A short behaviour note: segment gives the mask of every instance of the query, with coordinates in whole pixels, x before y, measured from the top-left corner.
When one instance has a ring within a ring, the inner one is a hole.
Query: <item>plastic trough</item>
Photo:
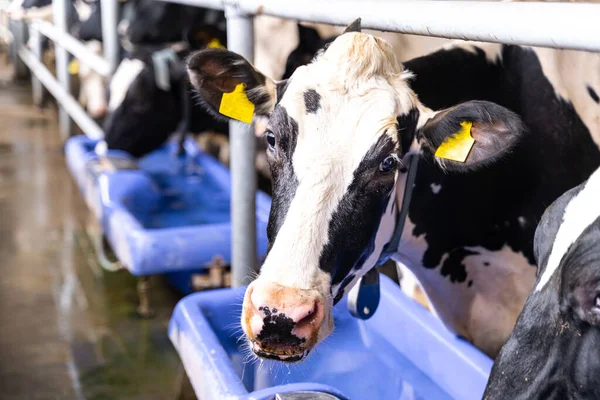
[[[244,349],[244,339],[240,340],[239,318],[244,289],[226,289],[189,295],[177,304],[169,326],[169,333],[199,399],[273,399],[276,394],[303,391],[315,391],[335,395],[342,399],[466,399],[481,399],[492,364],[491,359],[444,328],[440,321],[419,305],[406,297],[395,283],[382,275],[381,284],[381,302],[375,315],[367,321],[355,319],[350,315],[344,298],[335,308],[335,328],[332,336],[319,345],[303,362],[289,366],[275,361],[248,361],[248,351]]]
[[[211,263],[216,255],[226,264],[230,263],[231,246],[230,201],[231,192],[229,171],[217,161],[200,151],[192,140],[185,142],[185,154],[181,156],[176,155],[177,143],[169,143],[137,161],[126,153],[117,151],[109,151],[108,155],[114,163],[125,165],[137,162],[137,169],[126,169],[109,172],[99,167],[98,157],[93,150],[97,142],[82,136],[70,138],[66,145],[67,165],[86,201],[102,225],[107,239],[120,262],[135,276],[172,273],[182,290],[186,291],[182,279],[186,275],[183,271],[198,270]],[[259,256],[265,254],[267,245],[266,228],[270,206],[270,198],[260,191],[257,195],[257,248]]]

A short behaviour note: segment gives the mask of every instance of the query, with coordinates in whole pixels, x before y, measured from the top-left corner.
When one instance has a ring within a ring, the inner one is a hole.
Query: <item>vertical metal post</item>
[[[257,270],[256,239],[256,212],[255,207],[256,185],[255,157],[256,151],[256,144],[252,126],[230,121],[230,149],[231,153],[230,164],[232,179],[231,213],[232,231],[232,286],[240,286],[249,283],[252,272]],[[254,44],[253,16],[241,12],[233,6],[226,7],[228,49],[243,56],[250,62],[253,62]]]
[[[71,93],[71,84],[68,70],[69,58],[69,53],[57,43],[55,43],[56,71],[58,81],[67,93]],[[52,4],[53,8],[54,23],[57,28],[61,31],[68,33],[68,24],[71,1],[67,0],[54,0]],[[68,139],[72,133],[72,122],[67,112],[63,107],[59,107],[59,127],[62,140]]]
[[[101,14],[102,36],[103,41],[104,57],[108,62],[110,66],[111,74],[116,70],[120,61],[119,41],[117,31],[119,9],[118,6],[118,0],[101,0]]]
[[[29,24],[29,33],[32,53],[34,54],[37,60],[41,63],[43,62],[42,36],[36,27],[35,23]],[[43,102],[43,93],[44,89],[40,81],[35,74],[31,73],[31,77],[32,89],[33,101],[36,106],[41,106]]]

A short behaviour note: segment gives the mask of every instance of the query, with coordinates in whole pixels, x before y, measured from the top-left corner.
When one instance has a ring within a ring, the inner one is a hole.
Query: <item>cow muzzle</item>
[[[271,282],[261,281],[260,277],[248,287],[244,298],[242,316],[242,327],[249,341],[252,350],[258,357],[288,362],[296,362],[304,359],[319,340],[331,332],[332,327],[323,326],[326,310],[322,296],[315,290],[298,289],[284,286]]]

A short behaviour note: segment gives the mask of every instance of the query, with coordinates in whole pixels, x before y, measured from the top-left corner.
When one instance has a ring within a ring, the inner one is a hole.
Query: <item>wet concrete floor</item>
[[[8,83],[0,73],[0,400],[89,399],[173,399],[194,397],[187,390],[184,396],[178,398],[183,374],[179,359],[167,337],[167,324],[177,297],[159,278],[153,278],[151,296],[157,316],[150,320],[139,319],[135,314],[137,299],[134,278],[124,271],[113,273],[103,271],[96,263],[88,232],[94,225],[90,214],[66,168],[54,110],[48,109],[41,111],[33,106],[29,85]]]

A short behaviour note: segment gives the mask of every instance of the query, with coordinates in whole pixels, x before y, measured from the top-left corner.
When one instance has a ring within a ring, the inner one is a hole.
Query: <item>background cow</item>
[[[389,119],[398,105],[386,105],[385,91],[371,90],[360,74],[387,77],[386,65],[394,65],[387,45],[369,36],[354,36],[356,41],[340,37],[310,66],[298,69],[288,82],[273,83],[233,54],[214,51],[199,54],[190,60],[190,76],[205,101],[216,107],[222,92],[232,90],[236,83],[244,83],[249,100],[255,102],[256,114],[265,115],[274,110],[268,135],[274,180],[273,206],[269,227],[271,247],[258,279],[250,285],[244,304],[243,328],[261,354],[261,332],[264,322],[276,318],[265,313],[264,305],[281,311],[281,302],[287,302],[285,316],[277,316],[276,321],[287,322],[288,335],[268,334],[268,347],[277,351],[297,339],[296,346],[304,339],[308,345],[288,348],[298,358],[330,332],[329,301],[338,301],[378,259],[384,245],[389,241],[404,190],[407,169],[400,167],[394,202],[370,208],[358,200],[384,188],[355,186],[369,170],[343,164],[349,152],[356,163],[372,143],[353,136],[357,129],[368,129],[354,119],[364,115],[364,125],[374,109],[388,110],[388,129],[399,124],[399,159],[410,149],[422,152],[411,205],[400,245],[393,258],[409,267],[423,285],[436,312],[447,326],[493,357],[509,335],[535,279],[532,244],[535,226],[546,206],[566,190],[584,181],[600,162],[597,99],[598,77],[590,73],[599,63],[597,54],[458,42],[432,54],[406,62],[405,67],[415,75],[411,78],[401,68],[391,75],[407,77],[397,95],[401,104],[418,104]],[[460,131],[459,113],[449,126],[441,116],[452,116],[456,106],[470,100],[490,100],[519,114],[527,126],[517,147],[505,149],[496,140],[520,135],[517,123],[508,114],[487,106],[460,116],[466,120],[486,121],[498,135],[476,137],[475,144],[495,146],[482,161],[462,164],[465,174],[449,174],[459,163],[431,156],[449,131],[429,138],[422,130],[431,110],[445,110],[436,114],[440,128]],[[314,204],[300,190],[303,180],[319,178],[322,188],[311,194],[330,193]],[[288,332],[300,321],[308,321],[315,330],[292,338]],[[311,153],[322,157],[311,161],[310,172],[299,172]],[[354,104],[351,89],[365,94]],[[396,170],[394,158],[381,168]],[[361,150],[351,150],[349,142],[362,143]],[[363,190],[356,199],[345,190]],[[370,121],[371,129],[377,129],[376,121]],[[347,185],[334,190],[328,186]],[[283,329],[278,323],[267,326]]]
[[[534,248],[538,268],[536,286],[528,299],[513,331],[494,364],[484,399],[585,399],[600,398],[600,281],[600,168],[586,182],[567,192],[552,204],[545,212],[536,230]]]

